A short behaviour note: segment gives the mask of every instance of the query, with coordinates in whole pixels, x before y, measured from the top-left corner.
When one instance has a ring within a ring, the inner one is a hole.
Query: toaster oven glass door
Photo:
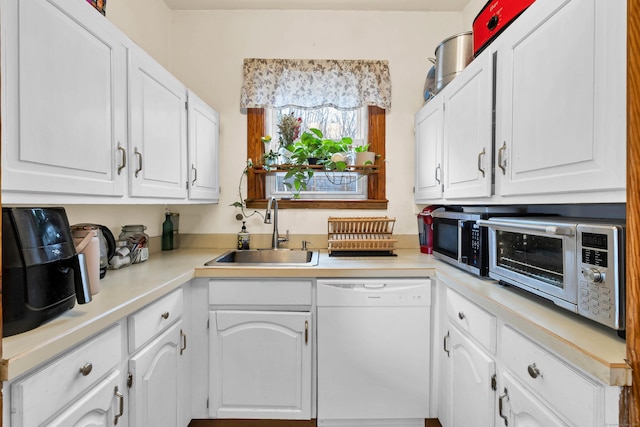
[[[508,231],[498,230],[496,234],[497,246],[497,254],[496,265],[500,267],[558,288],[563,288],[565,272],[563,243],[562,238],[541,236]]]
[[[490,276],[552,300],[557,304],[573,311],[577,311],[577,282],[575,257],[576,253],[576,245],[575,234],[569,235],[560,235],[534,231],[530,232],[514,230],[513,227],[505,229],[496,226],[490,236],[491,251],[490,258]]]

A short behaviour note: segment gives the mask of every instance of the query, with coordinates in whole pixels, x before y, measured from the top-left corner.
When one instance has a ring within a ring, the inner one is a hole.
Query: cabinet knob
[[[466,315],[463,312],[459,312],[458,315],[459,319],[461,320],[465,319]]]
[[[79,370],[80,373],[84,376],[88,376],[91,372],[93,367],[91,363],[86,363],[86,364],[82,366]]]
[[[540,369],[537,367],[535,363],[531,364],[530,364],[527,369],[529,374],[531,377],[531,378],[535,379],[539,377],[542,377]]]
[[[162,318],[166,320],[167,319],[169,318],[169,312],[167,311],[168,312],[163,312],[161,315]]]

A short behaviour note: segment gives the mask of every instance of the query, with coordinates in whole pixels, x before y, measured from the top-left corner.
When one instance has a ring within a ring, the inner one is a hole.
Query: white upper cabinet
[[[183,199],[187,197],[187,176],[186,171],[187,159],[186,146],[187,130],[186,125],[187,91],[184,85],[141,49],[132,46],[129,58],[129,87],[130,145],[129,156],[130,192],[132,196],[147,197],[157,197]]]
[[[461,74],[447,86],[447,90],[443,92],[444,102],[444,196],[449,199],[455,199],[491,196],[491,163],[492,115],[492,57],[488,49],[467,66],[465,73]]]
[[[217,202],[219,198],[219,117],[218,113],[209,106],[191,91],[188,91],[188,148],[189,170],[189,199],[213,202]]]
[[[415,117],[415,177],[414,198],[416,203],[425,203],[442,198],[442,149],[443,115],[442,97],[437,96],[419,110]]]
[[[1,18],[3,42],[2,61],[2,175],[3,203],[12,202],[16,192],[34,192],[114,196],[122,196],[125,192],[125,171],[120,168],[127,142],[126,113],[126,57],[125,38],[101,15],[85,2],[70,0],[49,0],[33,1],[3,0]]]
[[[599,0],[537,0],[428,104],[416,116],[416,203],[443,202],[496,204],[625,202],[626,192],[626,2]],[[425,121],[429,110],[434,115],[436,106],[431,106],[440,96],[443,107],[442,134],[429,129]],[[434,167],[441,173],[443,189],[439,195],[434,181]],[[442,144],[442,161],[434,150]]]
[[[613,197],[613,201],[624,201],[626,144],[626,2],[598,0],[543,0],[535,3],[505,33],[499,48],[497,74],[496,192],[504,196],[528,195],[557,193],[608,192],[603,197]]]

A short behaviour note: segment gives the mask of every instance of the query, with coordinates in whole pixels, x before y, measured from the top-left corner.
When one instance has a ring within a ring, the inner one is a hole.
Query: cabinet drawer
[[[135,313],[129,316],[128,322],[129,334],[129,351],[133,352],[137,350],[144,344],[163,331],[181,317],[183,312],[183,292],[181,288],[171,293],[152,303]]]
[[[535,392],[553,408],[573,422],[576,426],[595,427],[603,424],[599,420],[598,399],[598,385],[594,382],[578,373],[535,343],[531,341],[511,328],[505,325],[502,329],[500,345],[501,357],[508,369],[531,390]]]
[[[448,288],[447,291],[447,313],[452,322],[468,333],[468,334],[489,351],[494,354],[496,350],[496,318],[475,304],[464,297]]]
[[[57,360],[48,364],[43,368],[23,380],[13,384],[11,390],[11,399],[12,425],[23,426],[35,426],[40,424],[60,409],[64,407],[117,366],[122,356],[122,328],[118,325],[88,341]]]
[[[209,304],[214,305],[234,305],[289,306],[293,305],[304,306],[311,305],[312,301],[312,286],[310,281],[258,281],[211,280],[209,287]]]

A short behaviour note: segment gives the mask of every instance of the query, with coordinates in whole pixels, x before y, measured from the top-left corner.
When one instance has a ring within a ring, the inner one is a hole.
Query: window
[[[366,108],[344,111],[329,107],[307,110],[286,107],[278,109],[266,108],[266,134],[274,136],[269,149],[275,152],[278,148],[278,130],[277,126],[283,115],[291,115],[302,118],[300,134],[311,128],[319,129],[323,134],[325,138],[338,139],[345,137],[353,138],[354,146],[365,145],[367,125],[366,118]],[[305,199],[367,199],[367,175],[355,172],[333,172],[317,170],[307,184],[307,190],[301,192],[301,197]],[[291,191],[285,184],[286,172],[274,172],[266,176],[265,184],[266,198],[273,196],[280,199],[291,197]]]
[[[361,109],[367,112],[358,126],[363,129],[362,138],[381,159],[385,159],[385,111],[391,107],[391,82],[387,60],[318,60],[245,58],[243,68],[243,80],[240,107],[247,111],[247,156],[254,160],[263,158],[264,146],[261,137],[267,134],[275,134],[270,131],[268,109],[290,107],[311,110],[329,106],[344,111]],[[384,160],[378,160],[367,175],[366,190],[360,197],[367,197],[357,201],[355,196],[344,199],[299,199],[284,201],[278,205],[283,208],[318,208],[387,209]],[[247,207],[258,208],[264,207],[267,194],[267,176],[273,173],[256,166],[248,172]],[[318,183],[319,189],[324,184]]]
[[[279,208],[344,209],[375,209],[382,210],[387,208],[386,189],[386,167],[384,161],[386,149],[385,144],[385,110],[378,107],[368,106],[366,120],[367,125],[366,134],[370,149],[380,155],[379,164],[375,172],[368,176],[367,185],[367,198],[362,200],[346,199],[312,199],[282,200],[279,204]],[[248,158],[259,159],[264,153],[264,145],[260,138],[266,134],[267,119],[266,108],[247,108],[247,148]],[[247,207],[258,209],[266,207],[266,179],[267,173],[259,168],[249,171],[247,182]]]

